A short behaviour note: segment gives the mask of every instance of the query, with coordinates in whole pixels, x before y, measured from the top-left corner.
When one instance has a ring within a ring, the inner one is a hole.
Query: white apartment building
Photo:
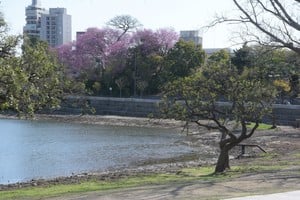
[[[26,24],[23,29],[24,33],[25,34],[30,37],[36,37],[47,42],[50,46],[55,47],[72,41],[72,33],[71,16],[67,14],[66,8],[51,8],[47,10],[41,7],[41,3],[40,0],[32,0],[32,5],[26,7]]]
[[[27,6],[25,10],[26,20],[26,24],[23,28],[23,33],[30,37],[35,37],[40,38],[41,21],[41,17],[43,14],[47,14],[48,12],[47,10],[41,7],[41,3],[40,0],[32,0],[32,5]]]
[[[198,30],[187,30],[185,31],[180,31],[180,39],[181,39],[185,41],[190,41],[194,43],[196,45],[202,45],[203,40],[200,34],[200,31]]]
[[[50,46],[55,47],[72,41],[72,35],[71,37],[72,32],[71,23],[71,16],[67,14],[67,12],[65,8],[50,8],[49,10],[49,14],[43,14],[41,18],[41,24],[40,39],[47,41]]]

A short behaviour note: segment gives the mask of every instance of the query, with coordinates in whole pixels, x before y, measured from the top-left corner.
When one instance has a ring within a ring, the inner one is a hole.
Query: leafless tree
[[[235,16],[217,16],[214,22],[212,22],[211,26],[221,23],[225,23],[242,25],[242,28],[238,36],[245,42],[256,42],[260,44],[274,47],[287,48],[299,54],[300,54],[300,0],[286,0],[282,1],[278,0],[233,0],[234,3],[238,10],[237,15],[233,14]]]
[[[133,29],[137,28],[141,25],[137,19],[129,15],[120,15],[116,16],[107,22],[107,25],[118,29],[122,31],[122,32],[118,38],[118,40],[120,40],[122,36],[126,34],[129,31]]]

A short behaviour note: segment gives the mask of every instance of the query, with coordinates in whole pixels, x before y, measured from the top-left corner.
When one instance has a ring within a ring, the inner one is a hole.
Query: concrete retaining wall
[[[96,97],[70,97],[67,102],[62,105],[61,109],[54,112],[56,114],[80,114],[88,112],[88,109],[82,107],[78,107],[78,105],[87,104],[95,109],[95,114],[100,115],[112,115],[127,116],[140,117],[159,116],[159,109],[158,107],[160,100],[156,99],[146,99],[124,98]],[[300,105],[290,105],[274,104],[273,108],[273,112],[275,115],[276,124],[281,125],[286,125],[299,126],[299,122],[295,121],[300,119]],[[265,121],[271,123],[271,119],[266,117]],[[226,105],[226,103],[223,104]]]

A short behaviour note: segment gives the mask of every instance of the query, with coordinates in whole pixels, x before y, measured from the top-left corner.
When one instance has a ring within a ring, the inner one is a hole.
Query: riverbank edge
[[[19,117],[16,115],[8,115],[0,114],[0,119],[30,120],[39,121],[37,120],[44,121],[51,121],[69,123],[89,124],[98,125],[120,126],[139,127],[143,127],[152,128],[156,127],[161,128],[167,128],[182,129],[186,122],[170,119],[151,118],[139,117],[132,117],[112,115],[62,115],[40,114],[35,114],[32,118]]]

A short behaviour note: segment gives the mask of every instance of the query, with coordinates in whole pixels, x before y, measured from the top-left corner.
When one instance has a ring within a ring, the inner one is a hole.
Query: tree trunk
[[[221,147],[221,151],[219,156],[218,159],[215,170],[215,173],[220,173],[225,171],[225,170],[230,168],[229,163],[229,150],[227,148],[223,147],[222,149]]]

